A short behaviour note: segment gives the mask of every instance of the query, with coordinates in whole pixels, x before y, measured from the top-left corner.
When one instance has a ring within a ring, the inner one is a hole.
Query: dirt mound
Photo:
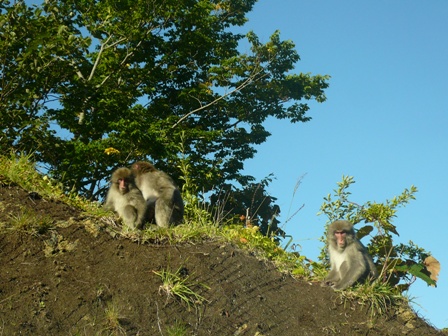
[[[282,336],[341,334],[346,335],[434,335],[442,334],[414,315],[404,318],[395,314],[369,319],[367,308],[354,303],[342,303],[337,294],[328,288],[322,288],[319,284],[300,281],[279,272],[268,262],[260,261],[252,255],[229,244],[217,242],[205,242],[201,244],[163,245],[138,244],[124,238],[113,238],[104,231],[90,230],[88,225],[80,224],[81,212],[62,203],[44,199],[37,194],[29,193],[16,186],[3,184],[0,188],[0,223],[15,220],[29,208],[39,217],[68,222],[67,227],[32,235],[18,230],[0,233],[0,335],[174,335],[174,331],[186,330],[175,335],[269,335]],[[201,304],[188,306],[182,301],[160,290],[162,280],[154,271],[168,270],[174,272],[179,269],[194,291],[207,299]]]

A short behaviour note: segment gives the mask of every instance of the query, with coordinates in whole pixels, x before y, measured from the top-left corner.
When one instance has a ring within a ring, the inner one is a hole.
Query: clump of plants
[[[179,299],[186,304],[189,308],[192,306],[199,305],[206,301],[205,297],[204,297],[197,292],[193,290],[193,287],[203,287],[201,288],[210,289],[207,285],[200,283],[195,284],[189,281],[189,277],[188,272],[185,268],[181,266],[174,273],[168,269],[157,271],[152,271],[161,278],[162,283],[159,287],[159,293],[164,293],[167,297],[167,302],[172,298]]]
[[[31,209],[23,207],[21,207],[17,213],[13,214],[9,214],[9,221],[6,223],[0,223],[0,228],[6,229],[10,231],[18,231],[27,232],[31,234],[42,234],[46,232],[53,227],[53,220],[51,217],[37,213]]]

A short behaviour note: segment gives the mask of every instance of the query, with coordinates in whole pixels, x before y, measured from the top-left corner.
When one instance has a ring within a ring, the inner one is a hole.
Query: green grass
[[[105,323],[107,331],[112,332],[113,335],[126,335],[126,330],[121,326],[120,319],[120,310],[117,304],[113,302],[109,302],[105,310]]]
[[[62,194],[58,187],[58,186],[52,183],[49,178],[38,173],[32,160],[32,155],[22,155],[16,156],[13,152],[8,156],[0,156],[0,174],[6,177],[11,181],[23,187],[25,190],[37,192],[43,196],[52,197],[56,194]]]
[[[388,313],[391,307],[401,307],[409,305],[409,299],[403,296],[400,291],[384,283],[377,281],[371,282],[366,282],[339,292],[344,301],[356,301],[362,305],[366,306],[369,310],[369,314],[371,318]]]
[[[159,288],[159,293],[163,293],[167,295],[167,301],[171,298],[177,298],[186,304],[189,308],[193,305],[200,305],[207,300],[202,296],[193,290],[192,287],[202,287],[208,289],[209,287],[203,284],[194,284],[189,281],[189,276],[183,276],[181,273],[182,267],[179,267],[176,272],[171,272],[170,270],[152,271],[161,278],[162,283]]]
[[[166,331],[168,336],[183,336],[187,335],[187,327],[183,324],[179,322],[177,322],[172,326],[170,326],[166,327]]]
[[[66,193],[63,191],[63,187],[59,182],[52,179],[49,176],[39,173],[33,160],[33,155],[17,155],[13,152],[8,156],[0,156],[0,175],[4,176],[10,181],[20,186],[24,189],[30,192],[35,192],[44,197],[56,200],[60,200],[69,205],[77,207],[90,214],[95,215],[103,215],[108,213],[102,209],[97,202],[90,202],[73,193]]]
[[[42,234],[46,232],[53,227],[53,220],[51,217],[34,212],[32,209],[21,207],[18,213],[9,215],[10,220],[6,223],[0,223],[0,228],[10,231],[20,231],[27,232],[33,234]]]

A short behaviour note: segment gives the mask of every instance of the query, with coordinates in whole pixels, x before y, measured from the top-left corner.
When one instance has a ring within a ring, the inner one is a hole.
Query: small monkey
[[[140,190],[136,187],[131,170],[127,168],[119,168],[112,174],[111,183],[106,199],[105,208],[111,210],[116,211],[123,220],[124,224],[132,228],[142,228],[145,219],[147,204]]]
[[[170,176],[163,172],[157,169],[151,164],[147,162],[137,162],[132,165],[131,170],[135,177],[135,182],[137,186],[141,191],[145,200],[147,201],[148,206],[154,214],[156,224],[161,227],[167,227],[181,223],[183,219],[184,210],[184,206],[180,191]]]
[[[336,290],[342,290],[351,286],[355,283],[366,279],[370,275],[373,279],[378,276],[376,268],[371,257],[364,246],[355,236],[353,225],[349,221],[343,220],[339,220],[330,224],[328,228],[327,237],[328,250],[330,259],[331,269],[323,284],[329,286]]]

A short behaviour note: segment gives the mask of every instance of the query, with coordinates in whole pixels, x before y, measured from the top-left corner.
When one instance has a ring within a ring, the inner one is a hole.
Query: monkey
[[[130,169],[122,167],[114,171],[111,178],[111,184],[106,199],[104,207],[109,210],[116,211],[125,224],[126,225],[131,228],[135,228],[142,229],[147,213],[147,204],[141,192],[137,187],[134,180],[134,177]]]
[[[353,224],[345,220],[337,220],[329,225],[327,233],[327,238],[328,250],[330,259],[331,269],[328,275],[325,279],[323,285],[330,286],[336,290],[342,290],[347,288],[358,282],[365,280],[370,276],[373,279],[378,277],[377,270],[366,248],[355,236]]]
[[[144,198],[147,202],[149,209],[154,209],[155,222],[158,227],[168,227],[172,225],[180,224],[183,220],[184,210],[184,204],[179,190],[170,176],[162,171],[158,170],[150,163],[141,161],[135,163],[131,166],[131,170],[134,175],[136,185],[141,191]]]

